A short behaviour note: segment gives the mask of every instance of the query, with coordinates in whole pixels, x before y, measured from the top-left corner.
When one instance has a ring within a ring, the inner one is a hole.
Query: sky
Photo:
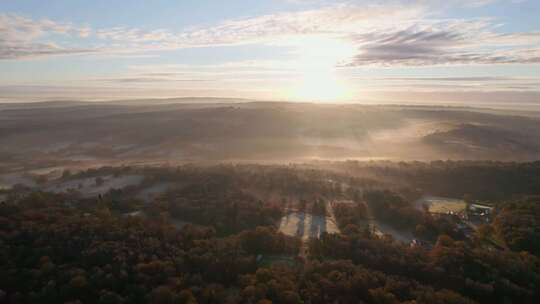
[[[261,0],[196,1],[180,0],[93,0],[0,0],[0,102],[48,100],[107,100],[140,98],[215,97],[291,101],[377,103],[498,104],[517,108],[529,105],[540,105],[540,0],[393,0],[389,1]]]

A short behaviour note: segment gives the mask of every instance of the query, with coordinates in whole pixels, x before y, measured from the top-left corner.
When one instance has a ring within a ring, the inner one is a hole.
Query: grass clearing
[[[287,235],[300,237],[304,240],[308,240],[310,238],[315,238],[319,237],[321,233],[325,232],[332,233],[339,233],[339,230],[334,222],[328,217],[320,216],[302,212],[292,212],[282,217],[279,227],[279,231]]]
[[[422,208],[424,206],[428,206],[428,211],[431,213],[445,214],[450,213],[458,213],[463,212],[466,208],[466,202],[461,199],[450,198],[430,196],[425,196],[417,201],[417,207]]]

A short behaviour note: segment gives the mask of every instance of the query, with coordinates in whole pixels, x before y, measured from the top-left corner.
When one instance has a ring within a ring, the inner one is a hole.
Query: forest
[[[536,183],[540,169],[537,163],[524,164],[467,162],[401,163],[337,163],[285,165],[187,165],[172,167],[106,167],[66,173],[35,188],[20,185],[1,192],[0,217],[0,300],[8,303],[409,303],[537,303],[540,299],[540,192]],[[415,199],[425,193],[465,198],[468,204],[481,201],[494,207],[489,220],[468,231],[460,228],[468,221],[454,215],[433,214],[414,204]],[[282,229],[285,216],[291,212],[311,217],[311,230],[316,219],[322,219],[324,228],[335,220],[338,232],[319,231],[316,237],[305,238]],[[135,183],[94,195],[84,194],[86,180],[96,190],[117,178],[141,176]],[[387,225],[398,231],[409,231],[415,239],[408,244],[381,229]],[[496,181],[496,194],[482,195],[470,189],[481,189]],[[145,196],[149,190],[161,189],[151,200]],[[72,188],[52,187],[50,183],[76,185]]]

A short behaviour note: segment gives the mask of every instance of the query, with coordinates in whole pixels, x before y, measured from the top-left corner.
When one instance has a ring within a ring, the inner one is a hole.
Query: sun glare
[[[352,45],[345,41],[334,38],[324,37],[316,36],[318,37],[306,37],[299,40],[295,41],[299,51],[298,63],[300,75],[293,87],[290,93],[290,98],[305,101],[329,101],[342,100],[348,98],[351,94],[350,90],[344,82],[339,79],[336,66],[341,62],[351,58],[354,54],[354,49]]]
[[[303,76],[295,86],[292,93],[294,99],[298,99],[304,101],[332,101],[344,99],[349,97],[349,90],[337,77],[333,71],[313,70]]]

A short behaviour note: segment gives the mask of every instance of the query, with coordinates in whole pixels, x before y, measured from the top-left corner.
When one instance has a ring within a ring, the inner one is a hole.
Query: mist
[[[467,107],[360,105],[266,102],[235,102],[225,99],[180,99],[157,102],[140,100],[105,103],[85,102],[50,102],[0,105],[1,134],[0,141],[1,165],[4,170],[32,170],[61,166],[84,167],[111,164],[213,162],[303,162],[315,160],[387,160],[399,161],[450,159],[520,161],[538,160],[540,155],[540,124],[535,112],[517,112]]]

